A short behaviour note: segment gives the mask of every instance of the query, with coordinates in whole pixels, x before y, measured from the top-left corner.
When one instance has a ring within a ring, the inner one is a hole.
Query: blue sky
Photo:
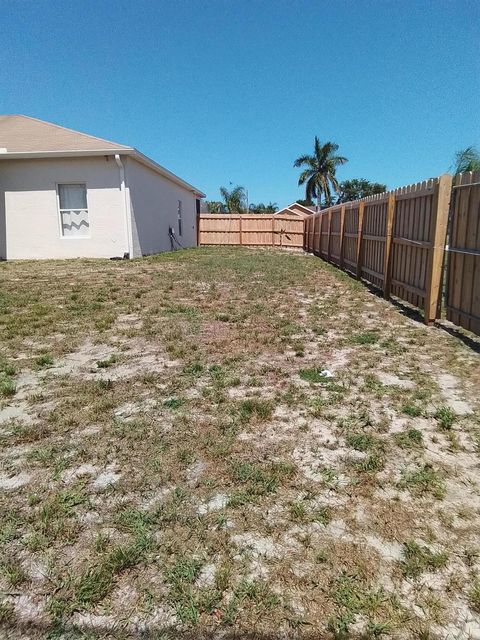
[[[434,1],[410,0],[275,0],[178,0],[174,1],[110,0],[0,0],[0,113],[23,113],[127,144],[131,144],[206,192],[209,199],[218,199],[218,186],[233,183],[247,186],[250,200],[287,204],[304,194],[297,186],[298,170],[292,167],[295,157],[311,151],[314,135],[337,142],[350,162],[339,170],[338,178],[364,177],[396,187],[439,174],[449,169],[455,150],[471,144],[480,145],[480,3],[468,0]]]

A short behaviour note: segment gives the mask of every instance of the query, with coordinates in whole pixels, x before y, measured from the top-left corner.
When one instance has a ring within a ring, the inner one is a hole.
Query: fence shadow
[[[468,347],[480,355],[480,336],[478,339],[474,334],[470,335],[460,328],[454,325],[450,324],[446,321],[440,319],[435,322],[435,326],[441,329],[455,338],[459,340],[464,343]]]
[[[438,319],[433,323],[435,327],[445,332],[462,342],[473,351],[480,354],[480,337],[476,338],[475,334],[470,334],[460,327],[458,327],[446,320]],[[398,298],[391,296],[388,301],[398,310],[400,314],[410,319],[423,325],[424,323],[424,316],[421,310]],[[382,290],[368,281],[362,280],[362,284],[371,294],[380,299],[385,300]],[[340,271],[353,280],[358,282],[356,277],[352,272],[345,270]]]

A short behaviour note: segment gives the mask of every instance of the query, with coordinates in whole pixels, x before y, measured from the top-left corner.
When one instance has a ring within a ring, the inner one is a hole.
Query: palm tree
[[[322,195],[323,193],[325,204],[329,207],[332,203],[332,190],[337,191],[339,187],[338,182],[335,176],[336,172],[337,166],[345,164],[348,160],[342,156],[335,155],[339,147],[336,143],[328,142],[322,145],[318,137],[315,135],[314,148],[314,155],[304,155],[299,157],[294,163],[294,167],[306,167],[302,172],[298,181],[298,186],[306,184],[306,200],[316,199],[320,208]]]
[[[462,150],[456,151],[453,169],[455,174],[468,172],[471,171],[476,171],[480,170],[480,154],[475,146],[470,146]]]
[[[230,191],[225,187],[220,187],[220,193],[225,203],[227,209],[229,213],[240,213],[246,209],[246,195],[245,190],[243,186],[236,186]]]
[[[275,213],[278,209],[278,207],[277,203],[275,203],[269,202],[269,203],[265,208],[265,213],[270,215]]]
[[[277,211],[278,207],[277,203],[268,202],[270,203],[267,205],[260,203],[256,204],[252,203],[249,205],[249,209],[250,213],[257,214],[264,214],[271,215]]]

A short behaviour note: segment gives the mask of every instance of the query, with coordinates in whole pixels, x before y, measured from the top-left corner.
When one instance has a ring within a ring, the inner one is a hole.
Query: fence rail
[[[296,216],[246,215],[233,214],[201,214],[198,219],[198,245],[234,245],[257,246],[270,246],[290,248],[304,248],[304,228],[303,219]]]
[[[382,290],[386,299],[393,295],[423,309],[426,323],[432,323],[438,316],[440,299],[441,277],[452,179],[450,175],[445,174],[440,177],[345,204],[331,207],[313,215],[305,221],[306,248],[313,253],[367,281]]]

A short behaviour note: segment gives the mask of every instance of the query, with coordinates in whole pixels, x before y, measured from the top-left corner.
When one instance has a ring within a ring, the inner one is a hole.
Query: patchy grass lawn
[[[0,435],[1,439],[0,622],[10,638],[96,637],[325,637],[466,638],[480,634],[479,404],[480,356],[445,331],[416,323],[348,277],[314,257],[262,250],[216,248],[186,251],[128,262],[94,261],[0,264]]]

